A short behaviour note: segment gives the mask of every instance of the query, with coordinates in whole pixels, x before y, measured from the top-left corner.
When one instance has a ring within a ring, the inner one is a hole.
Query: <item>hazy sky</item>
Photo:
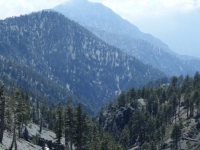
[[[166,16],[171,15],[182,12],[182,13],[186,13],[195,9],[200,8],[200,0],[90,0],[88,1],[95,2],[99,2],[109,7],[122,16],[122,17],[127,19],[132,22],[135,22],[142,19],[155,18],[165,17]],[[0,19],[3,19],[7,17],[31,12],[54,7],[54,6],[64,2],[68,0],[0,0]]]
[[[163,18],[165,18],[173,16],[177,14],[187,14],[196,9],[200,8],[200,0],[90,0],[88,1],[94,2],[98,2],[102,3],[106,6],[109,7],[123,18],[128,20],[135,25],[144,32],[153,34],[154,35],[159,38],[161,38],[158,33],[156,36],[156,32],[152,31],[144,21],[148,22],[149,21],[153,22],[154,21],[160,20]],[[21,14],[26,14],[31,12],[49,8],[51,8],[68,0],[0,0],[0,19],[5,19],[6,17],[17,16]],[[183,54],[187,54],[187,52],[183,52]],[[200,51],[199,53],[199,58],[200,56]],[[181,53],[181,50],[180,52],[177,53]]]

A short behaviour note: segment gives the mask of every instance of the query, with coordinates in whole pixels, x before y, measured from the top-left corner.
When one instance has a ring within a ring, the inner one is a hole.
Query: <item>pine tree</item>
[[[33,104],[32,111],[32,120],[35,124],[36,123],[36,119],[35,106]]]
[[[195,90],[193,97],[193,99],[197,108],[197,114],[196,115],[197,117],[200,116],[200,94],[198,90]]]
[[[178,150],[178,144],[177,146],[179,139],[180,141],[181,133],[181,128],[179,124],[175,124],[173,127],[173,128],[172,132],[171,137],[173,140],[175,145],[175,149]]]
[[[16,124],[17,122],[18,134],[19,138],[21,138],[22,131],[23,129],[23,125],[26,124],[29,119],[29,115],[28,110],[26,103],[26,101],[22,99],[21,95],[20,94],[19,99],[17,103],[16,114],[17,112],[17,120]]]
[[[56,109],[56,119],[55,126],[56,140],[55,144],[56,146],[55,145],[56,150],[61,150],[61,145],[62,131],[63,126],[61,125],[63,125],[62,116],[62,107],[60,103],[60,101]]]
[[[178,82],[178,78],[175,76],[173,76],[172,79],[172,83],[171,83],[173,87],[177,87],[176,86]]]
[[[102,139],[103,139],[102,143],[101,144],[101,150],[109,150],[110,146],[109,148],[109,138],[108,134],[104,134]]]
[[[191,88],[191,77],[190,79],[189,75],[186,75],[185,79],[184,80],[181,88],[181,92],[184,93],[188,90],[187,89]]]
[[[97,127],[95,126],[94,125],[92,129],[92,133],[91,136],[92,134],[91,145],[91,150],[100,150],[100,139]]]
[[[187,118],[188,116],[188,112],[190,104],[190,97],[191,96],[187,95],[184,97],[184,101],[187,111]]]
[[[65,145],[67,146],[69,143],[69,150],[72,150],[73,139],[74,131],[74,123],[75,125],[74,114],[73,109],[71,105],[71,100],[70,100],[68,101],[67,102],[67,108],[66,106],[64,115],[65,119]]]
[[[37,117],[36,122],[38,125],[39,121],[39,116],[40,116],[39,112],[40,106],[39,101],[40,100],[36,99],[36,113]]]
[[[173,115],[175,118],[175,122],[176,120],[176,108],[178,104],[177,97],[176,93],[174,92],[170,97],[170,103],[172,104],[173,110]]]
[[[82,107],[79,102],[77,109],[76,110],[76,122],[75,137],[75,143],[77,150],[83,150],[84,148],[85,142],[84,131],[88,130],[86,128],[86,116],[83,112]]]
[[[200,73],[198,72],[196,72],[194,78],[193,87],[197,89],[200,88]]]
[[[126,101],[126,95],[124,91],[122,91],[117,100],[118,102],[119,107],[125,107]]]
[[[11,145],[9,149],[10,150],[12,150],[13,146],[15,146],[15,150],[17,150],[16,134],[16,130],[18,122],[18,104],[20,100],[20,93],[17,91],[12,98],[11,103],[12,104],[11,107],[13,114],[13,137]]]
[[[121,133],[120,140],[120,142],[124,150],[127,150],[129,145],[129,136],[130,138],[128,126],[125,126]]]
[[[134,121],[134,123],[132,127],[135,132],[136,132],[138,133],[134,133],[138,135],[138,138],[139,142],[143,142],[145,139],[145,133],[144,135],[145,129],[145,121],[146,123],[145,118],[145,116],[143,111],[136,110],[133,115],[133,118],[132,118]]]

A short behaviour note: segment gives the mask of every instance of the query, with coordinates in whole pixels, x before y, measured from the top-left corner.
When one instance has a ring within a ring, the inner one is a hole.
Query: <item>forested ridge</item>
[[[1,103],[0,108],[1,113],[0,142],[2,142],[3,137],[3,133],[5,129],[12,134],[13,138],[10,148],[16,146],[16,139],[21,138],[31,142],[38,139],[37,135],[31,138],[22,131],[31,123],[37,123],[40,128],[38,132],[42,133],[43,128],[47,128],[54,131],[56,135],[55,142],[54,140],[51,149],[59,149],[96,150],[126,150],[134,147],[137,148],[153,150],[160,149],[178,149],[185,144],[185,149],[194,148],[199,146],[197,141],[200,139],[199,132],[200,124],[199,120],[200,112],[200,75],[198,71],[193,78],[188,75],[178,77],[174,76],[170,79],[164,78],[158,80],[150,83],[139,89],[132,88],[128,91],[123,91],[114,101],[104,105],[98,115],[94,116],[90,116],[85,112],[80,104],[74,106],[70,100],[66,100],[65,104],[58,103],[56,108],[52,108],[48,103],[44,103],[38,100],[32,102],[28,94],[14,88],[10,93],[4,94],[5,85],[0,88]],[[65,142],[65,143],[60,142],[63,137]]]
[[[192,79],[188,74],[184,78],[182,75],[178,77],[174,76],[169,81],[165,78],[150,83],[140,89],[136,90],[133,88],[126,92],[122,92],[118,98],[114,102],[107,105],[106,111],[102,111],[99,116],[100,122],[104,129],[110,133],[114,136],[116,141],[120,143],[123,149],[127,149],[133,147],[144,149],[176,149],[180,148],[180,144],[184,149],[195,148],[194,143],[191,144],[189,141],[184,141],[184,139],[194,138],[197,142],[199,139],[199,121],[200,91],[200,75],[198,71]],[[179,143],[178,148],[177,145],[180,140],[182,136],[182,140],[181,142],[185,144],[184,146]],[[196,142],[197,148],[199,146]]]
[[[152,150],[163,149],[168,150],[173,149],[177,150],[181,148],[190,149],[198,149],[200,137],[199,131],[200,125],[200,75],[197,71],[193,78],[188,75],[174,76],[170,78],[165,77],[164,73],[148,65],[144,64],[134,57],[124,53],[119,49],[105,43],[83,27],[58,13],[49,11],[42,11],[27,15],[0,20],[0,144],[0,149],[28,149],[33,150],[46,148],[60,150],[64,149],[75,150],[125,150],[132,149]]]
[[[11,77],[12,80],[19,83],[23,86],[31,86],[30,90],[34,89],[43,89],[36,92],[47,96],[49,100],[55,99],[61,101],[67,97],[71,96],[73,101],[81,100],[86,105],[94,112],[103,102],[116,96],[123,90],[126,90],[133,86],[137,88],[150,81],[165,76],[165,74],[149,65],[145,65],[134,57],[125,54],[118,49],[105,43],[83,27],[60,14],[55,12],[43,11],[17,17],[9,18],[0,21],[0,62],[1,73],[6,77]],[[63,92],[59,93],[59,91],[67,91],[67,95],[63,95]],[[55,86],[47,85],[50,84],[54,84]],[[17,71],[14,66],[18,67]],[[30,75],[34,72],[34,76]],[[27,78],[32,79],[32,80],[27,80]],[[53,94],[52,98],[49,96]]]
[[[174,53],[172,48],[164,43],[159,39],[155,38],[153,35],[144,33],[141,31],[133,24],[121,17],[116,13],[114,12],[108,7],[97,2],[93,2],[86,0],[82,1],[76,0],[70,0],[63,3],[51,9],[61,13],[67,17],[77,22],[85,27],[95,35],[107,43],[114,46],[118,48],[122,51],[127,54],[135,57],[144,63],[149,65],[162,71],[167,75],[170,76],[183,74],[184,75],[188,74],[192,76],[194,75],[196,71],[200,69],[200,60],[197,58],[188,56],[184,56]]]

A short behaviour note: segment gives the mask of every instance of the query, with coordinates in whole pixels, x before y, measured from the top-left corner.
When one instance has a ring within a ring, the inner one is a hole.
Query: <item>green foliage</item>
[[[173,127],[171,135],[171,137],[173,140],[175,144],[176,150],[178,150],[177,145],[178,141],[180,140],[181,134],[181,128],[179,124],[175,124]]]
[[[40,134],[36,133],[35,137],[34,135],[32,140],[33,144],[37,145],[38,143],[39,137],[40,139]]]
[[[24,125],[26,125],[29,120],[38,120],[39,114],[42,114],[48,128],[54,129],[56,134],[56,143],[57,149],[60,149],[61,143],[61,137],[65,134],[65,147],[71,150],[73,144],[77,150],[112,150],[114,149],[125,150],[130,148],[137,143],[143,149],[153,149],[160,148],[164,139],[168,127],[178,120],[179,120],[179,124],[173,125],[171,136],[174,142],[174,148],[177,148],[177,143],[180,139],[181,136],[182,120],[176,118],[180,116],[176,113],[180,105],[180,100],[184,100],[184,105],[191,118],[195,112],[194,110],[197,109],[197,116],[200,112],[200,97],[198,84],[193,83],[198,81],[186,76],[182,84],[179,82],[179,78],[173,77],[171,83],[165,88],[161,87],[151,88],[145,86],[141,89],[136,90],[133,88],[126,92],[123,91],[119,96],[116,101],[109,104],[102,108],[98,115],[91,118],[87,114],[80,103],[75,107],[73,106],[72,101],[67,101],[66,106],[62,107],[61,103],[58,104],[55,110],[50,106],[46,100],[36,100],[34,104],[30,103],[28,94],[14,90],[11,94],[10,99],[7,103],[10,107],[5,110],[7,124],[4,124],[7,130],[14,131],[15,126],[18,131],[18,137],[20,137],[20,131]],[[197,133],[197,128],[191,128],[191,136]]]
[[[193,87],[197,89],[200,88],[200,73],[198,72],[196,72],[194,76],[194,78]]]
[[[55,12],[47,11],[36,12],[28,15],[6,19],[0,21],[1,40],[0,47],[1,56],[0,61],[0,71],[3,81],[11,85],[29,92],[29,95],[35,99],[40,99],[43,104],[46,98],[52,105],[59,101],[63,103],[67,99],[72,99],[74,104],[81,100],[85,104],[91,105],[92,110],[97,110],[104,100],[110,99],[116,96],[116,89],[127,89],[132,86],[138,88],[151,80],[154,80],[165,75],[164,73],[148,65],[142,63],[135,58],[122,52],[115,47],[109,45],[95,36],[83,27],[61,15]],[[118,87],[115,80],[119,80],[119,87]],[[12,26],[16,26],[17,30],[13,30]],[[114,57],[113,53],[118,57]]]
[[[71,100],[67,101],[67,105],[64,111],[64,120],[65,126],[64,124],[65,138],[65,145],[68,145],[69,143],[70,149],[71,150],[72,150],[72,146],[75,132],[74,124],[75,126],[75,120],[74,111],[71,105],[71,101],[69,101]]]
[[[124,150],[127,150],[129,146],[129,141],[130,137],[129,132],[130,134],[128,127],[129,126],[125,126],[125,127],[122,131],[120,137],[120,143],[122,146]]]
[[[148,142],[144,142],[142,146],[141,145],[141,150],[150,150],[151,146],[150,145]]]
[[[56,138],[55,145],[56,149],[60,150],[61,148],[61,144],[62,132],[63,126],[62,111],[62,107],[60,103],[58,103],[58,105],[56,109],[56,117],[55,128]]]
[[[179,111],[181,104],[184,105],[187,110],[188,116],[190,112],[190,117],[193,117],[195,107],[198,109],[197,114],[200,114],[200,97],[198,85],[193,86],[193,82],[195,82],[192,78],[187,75],[185,78],[183,76],[171,78],[171,84],[165,83],[165,85],[160,84],[158,87],[145,86],[135,92],[135,89],[131,89],[127,92],[122,92],[117,99],[117,101],[109,104],[107,110],[101,112],[99,116],[99,120],[104,129],[110,133],[118,143],[120,143],[122,149],[127,149],[127,147],[132,146],[136,143],[139,143],[139,145],[149,145],[150,149],[155,149],[161,146],[166,134],[167,127],[173,125],[173,122],[179,121],[181,124],[182,122],[180,118]],[[175,131],[179,132],[181,130],[177,130],[176,125],[172,137],[178,140],[179,138]],[[126,114],[127,110],[130,110],[130,112]],[[140,99],[138,102],[138,97]]]
[[[121,107],[125,107],[126,101],[126,93],[123,91],[122,91],[117,100],[118,102],[118,106]]]
[[[0,89],[0,97],[2,97],[4,90],[4,86],[1,86]]]
[[[173,87],[177,87],[176,86],[178,82],[178,78],[175,76],[173,76],[172,79],[171,83]]]

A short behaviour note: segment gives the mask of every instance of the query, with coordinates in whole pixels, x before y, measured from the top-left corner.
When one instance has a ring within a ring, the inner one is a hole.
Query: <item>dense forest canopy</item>
[[[16,138],[25,138],[22,132],[31,121],[40,126],[40,133],[44,127],[55,131],[56,135],[56,139],[53,146],[61,149],[67,146],[70,150],[74,147],[78,150],[84,149],[87,150],[93,149],[102,150],[112,150],[119,149],[126,150],[135,147],[139,147],[142,149],[155,149],[160,148],[164,149],[168,147],[178,149],[180,140],[183,135],[185,127],[190,119],[198,120],[200,115],[200,75],[198,71],[193,78],[187,75],[178,77],[174,76],[168,81],[166,78],[160,79],[137,90],[132,88],[128,91],[122,91],[115,101],[111,102],[103,107],[97,116],[88,116],[80,104],[73,106],[71,100],[67,100],[65,104],[58,103],[56,109],[54,109],[47,103],[42,103],[41,101],[37,100],[33,103],[27,93],[14,89],[8,94],[4,94],[5,85],[0,87],[1,105],[1,125],[4,124],[6,129],[13,134],[12,146],[16,145]],[[198,121],[191,128],[198,133],[200,125]],[[4,129],[1,126],[0,139],[2,143]],[[169,138],[173,139],[171,145],[165,141]],[[65,144],[61,144],[61,138],[65,137]],[[190,134],[191,138],[194,138],[191,132]]]

